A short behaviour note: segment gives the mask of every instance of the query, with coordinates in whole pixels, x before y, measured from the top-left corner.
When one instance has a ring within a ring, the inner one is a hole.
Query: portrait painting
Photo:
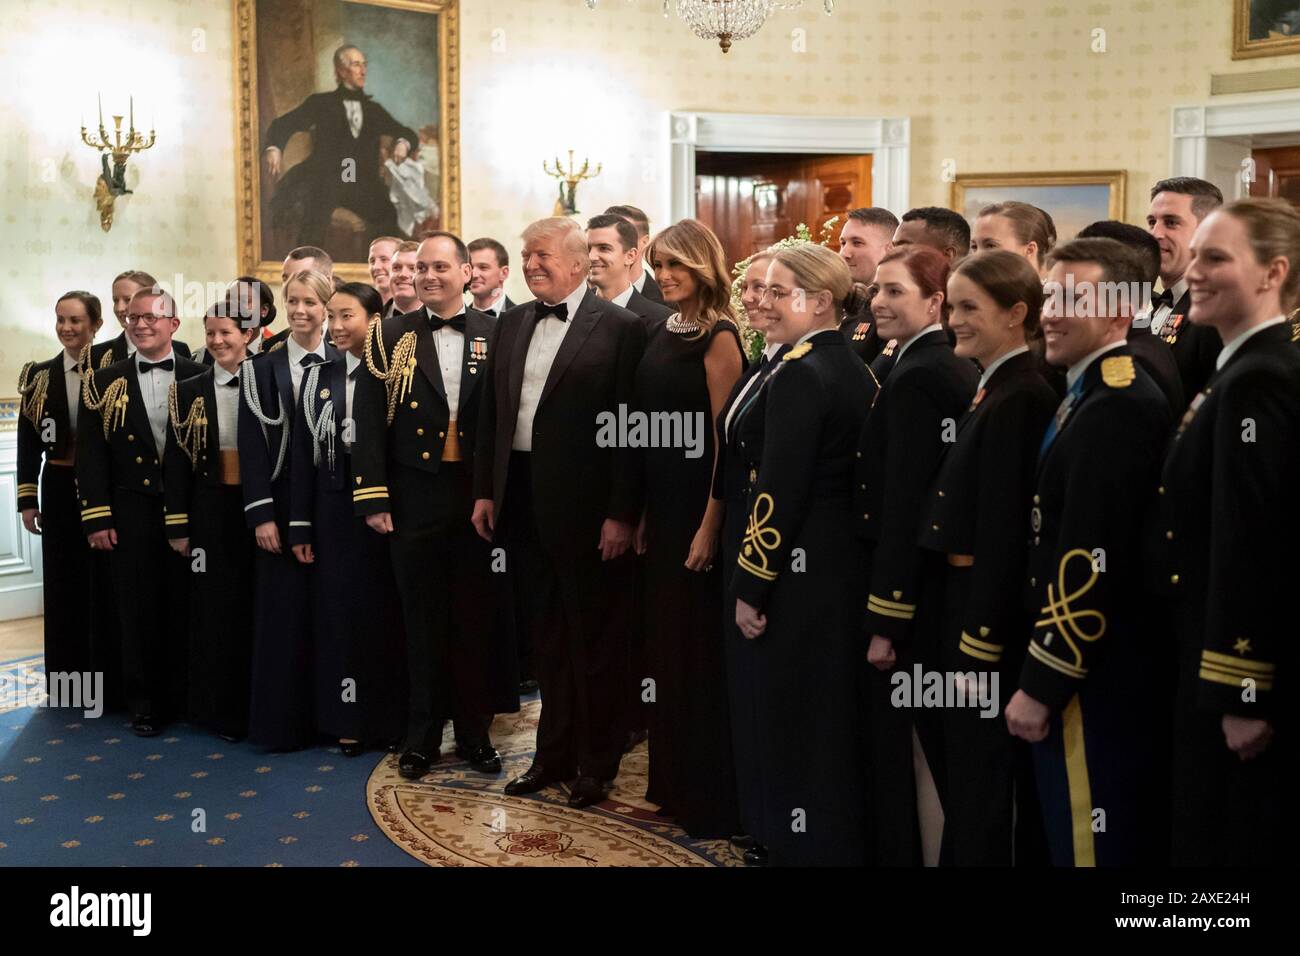
[[[961,213],[968,221],[973,221],[981,208],[992,203],[1014,200],[1031,204],[1047,211],[1053,218],[1059,242],[1071,238],[1086,225],[1099,220],[1124,218],[1126,176],[1123,170],[1054,173],[997,173],[958,175],[952,185],[950,208]]]
[[[1300,0],[1234,0],[1233,47],[1232,59],[1239,59],[1300,53]]]
[[[282,260],[291,249],[303,245],[323,247],[335,261],[335,274],[345,279],[364,279],[369,241],[377,236],[417,238],[432,230],[455,230],[459,227],[457,0],[236,0],[237,183],[241,270],[272,282],[279,278]]]

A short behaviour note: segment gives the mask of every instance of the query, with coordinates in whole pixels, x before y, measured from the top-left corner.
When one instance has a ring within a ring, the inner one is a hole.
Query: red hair
[[[923,297],[928,298],[937,292],[944,293],[945,297],[941,310],[942,317],[946,320],[950,310],[950,306],[946,299],[946,287],[950,269],[949,261],[943,253],[927,245],[909,244],[892,251],[881,259],[878,265],[894,261],[898,261],[905,266],[912,280],[918,287]]]

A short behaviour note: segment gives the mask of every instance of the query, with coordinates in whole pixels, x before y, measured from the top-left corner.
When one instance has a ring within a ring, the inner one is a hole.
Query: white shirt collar
[[[219,386],[227,385],[230,381],[238,378],[237,374],[228,371],[214,360],[213,366],[215,383]]]
[[[773,358],[778,350],[782,347],[782,343],[773,342],[769,342],[765,347],[762,354],[770,360]]]
[[[612,303],[622,307],[626,307],[634,291],[637,291],[635,285],[629,284],[621,293],[610,300]]]
[[[291,364],[300,364],[302,359],[308,352],[291,335],[285,339],[289,360]],[[316,347],[312,352],[324,359],[325,355],[324,350],[324,336],[323,331]]]
[[[1023,345],[1011,350],[992,362],[984,371],[981,376],[978,383],[977,390],[984,388],[997,369],[1009,360],[1030,350],[1028,345]]]
[[[648,274],[643,264],[638,279],[632,280],[631,287],[636,289],[640,293],[644,288]]]
[[[1251,328],[1241,333],[1229,343],[1224,344],[1216,360],[1216,370],[1222,369],[1239,348],[1250,338],[1264,329],[1285,322],[1287,318],[1283,315],[1278,315],[1273,318]]]
[[[63,369],[65,373],[74,371],[77,367],[77,359],[68,355],[65,349],[63,353]]]
[[[570,322],[575,317],[582,302],[589,291],[586,282],[582,282],[562,301],[567,307],[567,315]],[[552,303],[543,303],[548,305]],[[553,303],[557,305],[561,303]]]
[[[431,308],[427,306],[422,306],[427,318],[432,319],[436,317],[447,319],[453,318],[466,313],[467,311],[465,304],[462,302],[458,311],[448,316],[437,316]]]
[[[1079,378],[1099,356],[1107,352],[1125,345],[1125,341],[1121,340],[1106,345],[1091,353],[1071,366],[1067,372],[1067,388],[1072,388]]]
[[[904,353],[910,345],[922,337],[934,331],[942,331],[943,328],[941,323],[936,322],[928,326],[902,342],[899,345],[895,359],[895,364],[901,359]]]
[[[353,372],[361,363],[361,358],[348,351],[345,355],[345,372],[350,377]]]

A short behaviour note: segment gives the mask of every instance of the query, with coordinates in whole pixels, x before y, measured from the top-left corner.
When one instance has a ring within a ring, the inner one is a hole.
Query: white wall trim
[[[1175,106],[1171,112],[1170,175],[1175,176],[1193,176],[1207,179],[1220,187],[1228,199],[1244,196],[1247,190],[1240,174],[1240,161],[1250,156],[1251,137],[1287,133],[1300,133],[1300,91],[1289,91],[1279,94],[1244,95],[1219,98],[1207,105]]]
[[[16,430],[0,431],[0,620],[10,620],[43,614],[43,594],[40,538],[27,533],[17,509]]]
[[[668,125],[669,159],[668,204],[673,222],[695,215],[695,157],[697,151],[813,154],[818,153],[872,154],[872,203],[900,215],[909,208],[910,122],[907,118],[827,117],[674,111],[664,114]]]

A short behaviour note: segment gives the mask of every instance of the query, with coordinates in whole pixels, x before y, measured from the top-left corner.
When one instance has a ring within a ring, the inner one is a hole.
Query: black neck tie
[[[435,332],[445,327],[449,326],[455,330],[464,333],[466,322],[465,314],[463,313],[448,319],[441,318],[435,315],[430,315],[428,321],[430,329]]]
[[[567,303],[563,302],[555,305],[548,305],[539,301],[535,308],[535,320],[540,321],[548,316],[553,317],[562,322],[567,321],[568,315],[568,308]]]
[[[1173,309],[1173,296],[1172,289],[1166,289],[1158,294],[1153,295],[1152,300],[1152,309],[1153,311],[1163,306]]]
[[[166,371],[172,371],[174,367],[174,360],[169,358],[158,362],[139,361],[138,366],[140,372],[144,373],[156,368]]]
[[[315,353],[307,353],[299,360],[299,364],[304,368],[311,366],[311,365],[324,362],[324,358]]]

